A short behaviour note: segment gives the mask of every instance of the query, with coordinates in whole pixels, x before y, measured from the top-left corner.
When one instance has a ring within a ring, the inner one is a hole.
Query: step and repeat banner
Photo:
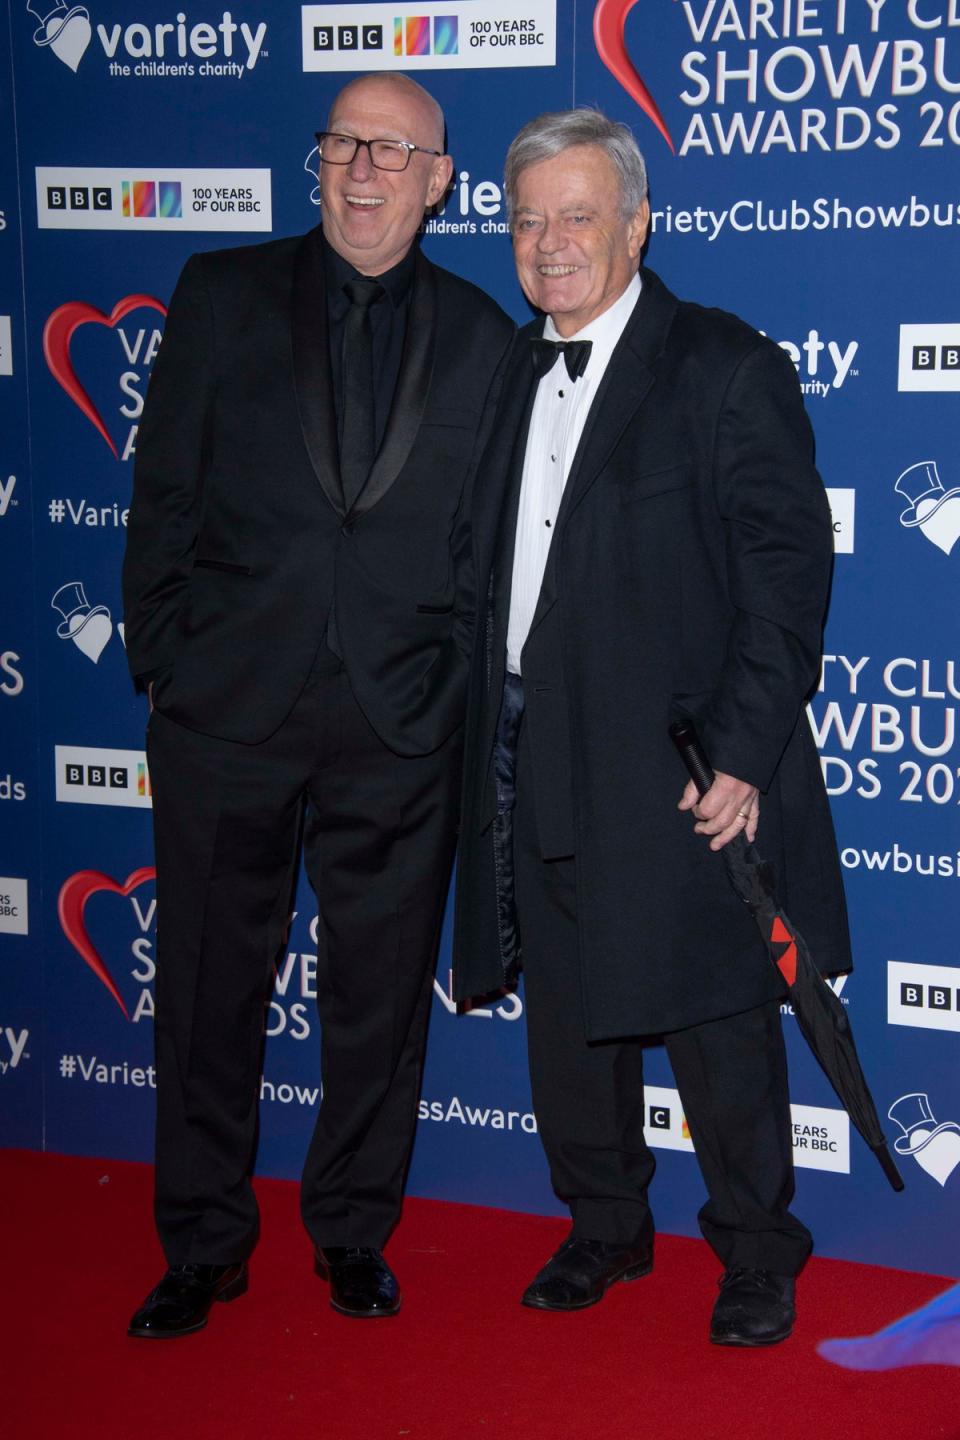
[[[650,164],[653,223],[647,261],[680,295],[737,312],[784,347],[802,382],[835,521],[836,567],[821,683],[808,711],[833,803],[858,969],[833,983],[849,1015],[907,1191],[895,1197],[805,1048],[787,1006],[799,1211],[814,1230],[820,1253],[949,1274],[960,1274],[960,967],[956,939],[960,870],[960,652],[956,619],[960,571],[960,293],[957,285],[960,224],[960,14],[955,0],[448,0],[427,3],[282,5],[273,0],[182,7],[155,0],[6,0],[0,74],[0,1144],[144,1160],[152,1155],[152,1023],[156,915],[143,704],[127,678],[119,578],[140,417],[176,276],[190,252],[302,232],[318,222],[315,133],[343,80],[361,71],[401,69],[418,77],[446,107],[456,183],[423,237],[430,257],[488,289],[519,321],[529,315],[513,274],[501,180],[504,151],[519,126],[541,110],[593,104],[632,125]],[[523,992],[459,1017],[450,999],[448,932],[438,966],[411,1193],[560,1214],[546,1177],[526,1076]],[[315,905],[304,883],[267,1014],[259,1171],[295,1177],[319,1101]],[[650,1047],[647,1133],[659,1159],[654,1208],[661,1229],[693,1235],[703,1187],[663,1049]]]

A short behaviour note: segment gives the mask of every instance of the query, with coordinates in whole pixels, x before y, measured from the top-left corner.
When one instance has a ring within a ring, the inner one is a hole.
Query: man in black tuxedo
[[[392,74],[360,77],[339,93],[319,141],[322,226],[304,237],[192,257],[175,291],[141,426],[124,574],[127,646],[132,673],[152,697],[147,746],[153,787],[158,886],[156,1219],[170,1269],[131,1321],[129,1334],[163,1338],[201,1329],[213,1302],[242,1294],[258,1221],[250,1174],[255,1148],[264,1005],[285,935],[300,839],[320,910],[317,992],[322,1031],[322,1101],[303,1175],[302,1213],[337,1310],[363,1318],[396,1314],[400,1290],[380,1251],[397,1218],[413,1132],[435,954],[455,841],[473,578],[466,509],[473,466],[491,418],[495,374],[514,334],[511,322],[484,293],[426,261],[415,242],[425,212],[447,191],[452,173],[439,106],[414,80]]]
[[[588,110],[542,116],[521,131],[508,154],[506,184],[518,274],[529,301],[547,315],[522,331],[510,361],[474,518],[480,621],[471,676],[455,945],[456,989],[461,999],[508,984],[523,959],[533,1100],[555,1188],[573,1212],[572,1234],[524,1293],[529,1306],[567,1311],[597,1302],[611,1283],[650,1271],[654,1229],[647,1194],[655,1163],[644,1138],[642,1038],[663,1034],[709,1196],[700,1226],[725,1267],[710,1333],[715,1343],[754,1345],[784,1340],[792,1327],[794,1278],[810,1252],[810,1234],[788,1209],[793,1192],[789,1099],[779,1008],[782,986],[749,913],[730,888],[718,849],[743,832],[777,862],[785,905],[827,969],[849,969],[845,906],[829,811],[803,703],[817,676],[832,549],[827,499],[812,462],[812,440],[794,370],[783,351],[733,316],[678,301],[640,261],[650,219],[643,160],[628,129]],[[717,776],[700,803],[667,738],[671,719],[694,718]]]

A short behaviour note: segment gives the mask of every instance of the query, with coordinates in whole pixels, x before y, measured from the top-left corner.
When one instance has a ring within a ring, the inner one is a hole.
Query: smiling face
[[[595,145],[576,145],[522,170],[517,178],[512,220],[514,255],[521,287],[532,304],[551,316],[560,336],[573,336],[612,305],[624,291],[638,268],[640,253],[648,231],[650,212],[646,199],[634,215],[623,218],[618,173],[604,150]]]
[[[421,224],[425,210],[436,203],[446,191],[453,170],[450,157],[413,153],[404,172],[378,170],[372,165],[367,148],[361,147],[349,166],[320,163],[320,185],[323,229],[327,241],[362,274],[376,276],[396,265],[408,251]],[[345,87],[333,104],[327,125],[327,130],[364,139],[390,139],[406,141],[435,151],[443,148],[443,126],[440,111],[421,87],[401,76],[368,76]]]

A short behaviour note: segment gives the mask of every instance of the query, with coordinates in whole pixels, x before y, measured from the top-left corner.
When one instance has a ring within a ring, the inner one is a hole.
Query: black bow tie
[[[558,357],[562,352],[570,380],[574,381],[584,374],[592,348],[592,341],[567,341],[555,342],[537,337],[531,337],[531,354],[535,374],[538,380],[547,374],[553,367]]]

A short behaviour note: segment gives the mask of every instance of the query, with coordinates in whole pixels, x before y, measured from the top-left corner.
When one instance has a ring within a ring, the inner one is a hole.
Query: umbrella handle
[[[701,797],[705,795],[712,785],[715,777],[692,721],[685,720],[672,722],[669,727],[669,734],[681,757]]]

